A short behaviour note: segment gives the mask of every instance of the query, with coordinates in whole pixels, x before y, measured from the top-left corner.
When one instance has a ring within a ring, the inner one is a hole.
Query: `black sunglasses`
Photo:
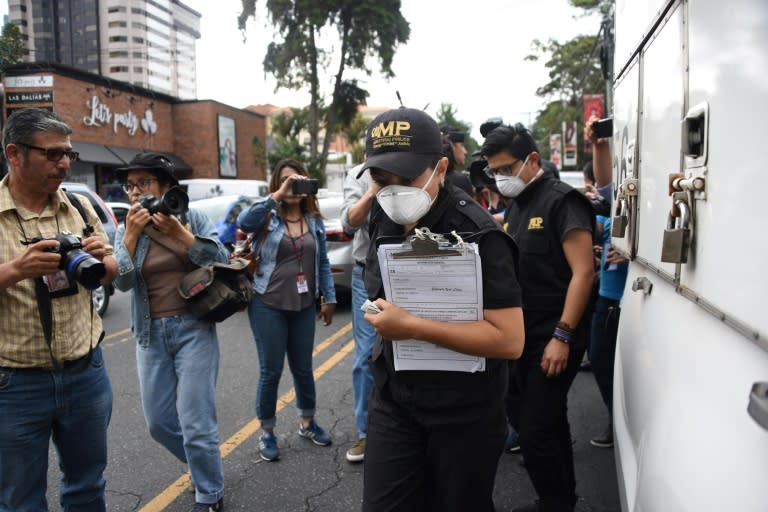
[[[50,161],[56,162],[60,161],[62,157],[66,155],[70,161],[76,161],[79,157],[79,152],[71,150],[67,150],[55,148],[44,148],[24,143],[18,142],[15,144],[39,151],[45,154],[46,159]]]

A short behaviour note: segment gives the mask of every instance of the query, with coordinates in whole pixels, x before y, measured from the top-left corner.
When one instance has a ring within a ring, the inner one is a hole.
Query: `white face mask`
[[[528,159],[527,156],[517,175],[511,176],[505,176],[498,173],[495,177],[496,185],[502,195],[506,197],[512,198],[516,197],[526,188],[527,184],[519,177],[527,163]]]
[[[384,211],[391,220],[396,223],[402,225],[406,225],[415,223],[423,217],[429,210],[434,200],[426,190],[436,172],[437,167],[435,167],[428,181],[422,188],[400,185],[389,185],[382,188],[376,195],[378,201]]]

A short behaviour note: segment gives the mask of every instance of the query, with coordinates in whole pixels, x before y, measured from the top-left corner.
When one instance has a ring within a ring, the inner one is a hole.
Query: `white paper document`
[[[409,249],[409,245],[389,244],[379,246],[377,252],[386,299],[416,316],[427,319],[458,323],[483,320],[482,277],[480,259],[477,244],[469,243],[460,248],[451,247],[441,248],[437,253],[399,258],[394,256]],[[485,358],[463,354],[422,340],[393,340],[394,370],[430,370],[476,372],[485,370]]]

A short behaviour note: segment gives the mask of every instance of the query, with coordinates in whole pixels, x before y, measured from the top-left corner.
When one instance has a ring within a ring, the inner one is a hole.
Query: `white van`
[[[268,182],[260,180],[236,179],[187,179],[179,181],[181,185],[186,188],[188,196],[191,201],[224,195],[230,195],[234,194],[252,197],[264,197],[268,195]]]
[[[768,509],[768,324],[768,277],[764,260],[768,246],[764,232],[768,178],[762,158],[768,102],[765,83],[768,72],[768,7],[764,0],[617,0],[615,7],[615,77],[613,81],[613,178],[618,195],[614,202],[613,244],[632,259],[622,303],[615,363],[613,404],[616,460],[622,508],[625,512],[658,511],[719,511],[764,512]]]

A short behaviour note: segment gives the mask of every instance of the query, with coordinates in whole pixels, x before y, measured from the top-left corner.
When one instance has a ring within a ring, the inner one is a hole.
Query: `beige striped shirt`
[[[52,367],[51,355],[44,336],[36,299],[34,279],[24,279],[9,287],[0,291],[0,367]],[[0,182],[0,263],[5,263],[19,256],[27,247],[20,242],[37,237],[49,238],[65,230],[81,236],[85,225],[79,212],[69,202],[62,189],[57,192],[40,215],[15,205],[7,185],[8,176]],[[102,321],[94,309],[91,315],[90,292],[78,284],[78,294],[52,299],[52,344],[53,354],[58,363],[75,360],[87,354],[92,343],[96,344],[102,331]],[[101,222],[87,198],[77,195],[96,233],[104,239],[108,256],[113,252]]]

